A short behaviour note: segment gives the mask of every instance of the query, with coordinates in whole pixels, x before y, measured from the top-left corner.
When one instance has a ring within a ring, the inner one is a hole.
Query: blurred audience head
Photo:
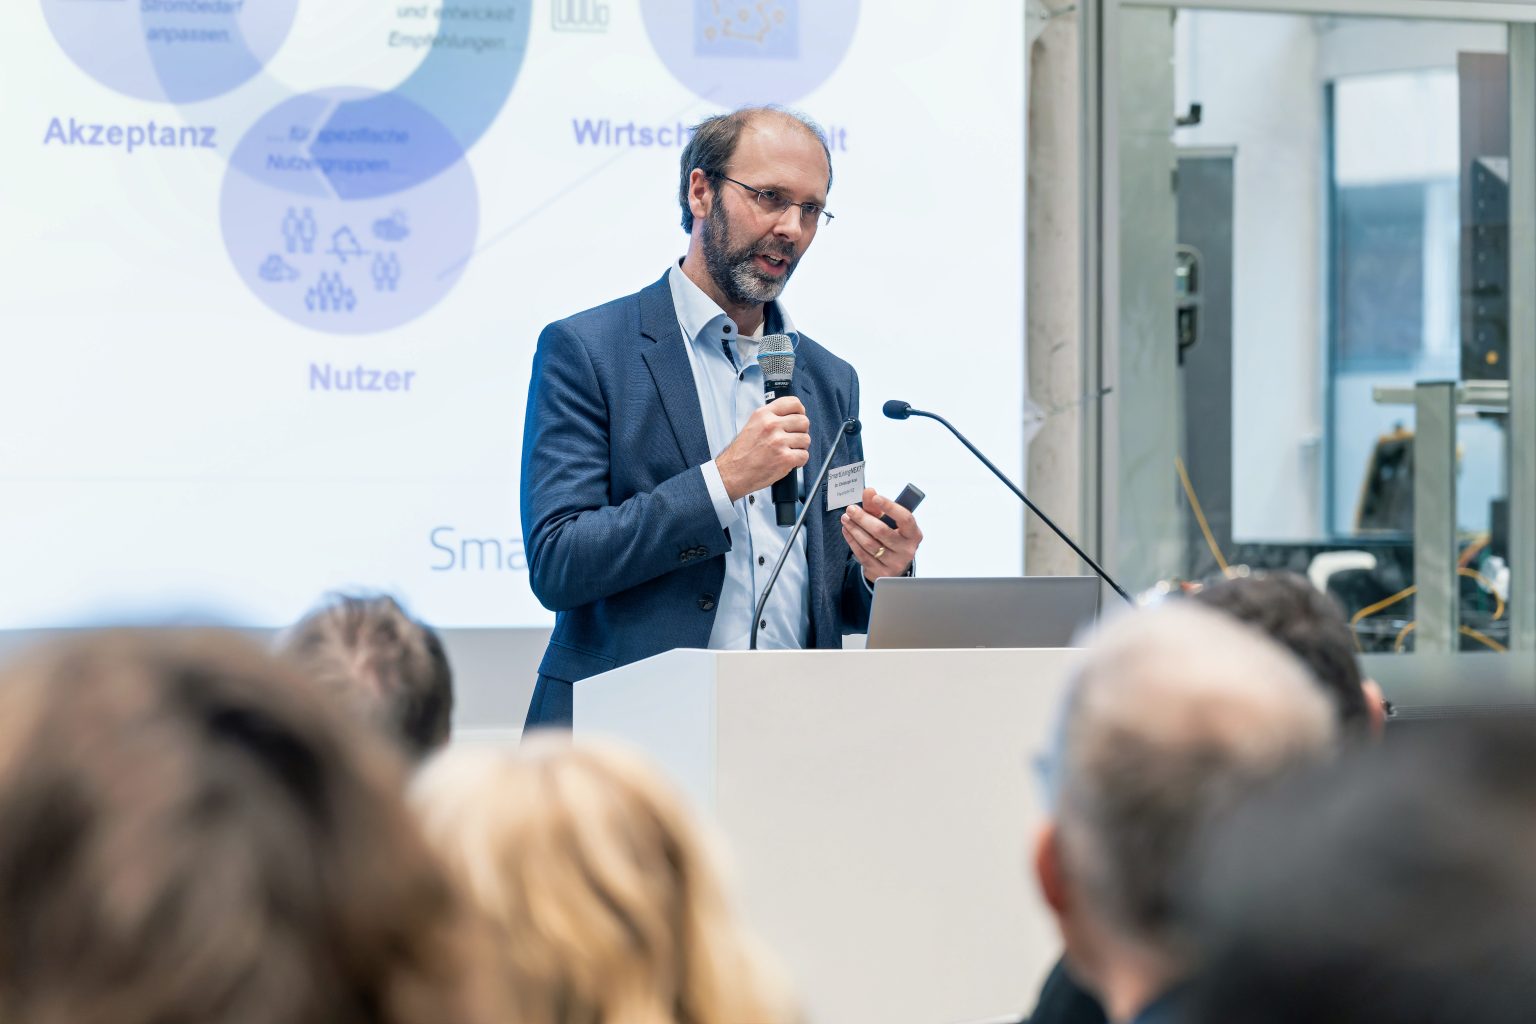
[[[1074,974],[1098,994],[1112,1020],[1130,1020],[1176,985],[1192,966],[1192,952],[1177,898],[1184,861],[1205,821],[1294,765],[1327,755],[1336,742],[1336,717],[1330,704],[1296,658],[1257,632],[1211,610],[1181,602],[1123,616],[1095,635],[1072,681],[1050,767],[1054,812],[1037,845],[1036,869],[1042,892],[1058,919]]]
[[[415,782],[412,794],[429,836],[498,930],[507,988],[524,1024],[730,1024],[743,1021],[781,1022],[795,1017],[731,914],[715,869],[684,803],[645,762],[628,753],[548,734],[512,750],[454,749],[431,761]]]
[[[349,719],[267,654],[229,634],[117,631],[79,637],[32,653],[0,673],[0,1012],[7,1024],[428,1024],[492,1019],[485,972],[475,975],[474,928],[403,801],[403,762],[381,739]]]
[[[1530,722],[1441,726],[1404,737],[1288,784],[1254,801],[1214,827],[1205,855],[1196,862],[1196,922],[1206,967],[1186,1003],[1192,1024],[1441,1024],[1527,1024],[1536,1012],[1536,732]]]
[[[1194,601],[1230,614],[1266,634],[1299,657],[1330,696],[1347,736],[1381,732],[1385,722],[1384,704],[1376,684],[1362,677],[1354,636],[1341,608],[1326,594],[1318,590],[1306,577],[1288,571],[1217,580],[1191,595]]]
[[[330,690],[400,743],[411,758],[420,759],[448,741],[454,698],[451,670],[441,640],[431,628],[409,616],[391,596],[335,595],[292,627],[281,639],[282,649],[309,679]]]

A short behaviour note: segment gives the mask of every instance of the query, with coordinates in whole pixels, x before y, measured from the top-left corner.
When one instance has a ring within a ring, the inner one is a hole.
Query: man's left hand
[[[857,505],[847,506],[841,519],[842,533],[856,559],[861,563],[866,579],[872,582],[881,577],[903,575],[912,564],[923,535],[912,513],[891,500],[880,495],[872,488],[865,488],[862,499],[862,508]],[[881,515],[889,516],[897,525],[895,530],[880,520]]]

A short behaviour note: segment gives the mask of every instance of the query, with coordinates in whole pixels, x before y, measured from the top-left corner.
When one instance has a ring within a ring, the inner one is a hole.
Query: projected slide
[[[886,396],[955,410],[1006,466],[1022,463],[1022,15],[978,0],[952,3],[773,0],[15,0],[0,38],[0,225],[0,630],[203,614],[253,626],[286,623],[329,588],[387,589],[442,626],[540,625],[552,619],[530,592],[517,510],[521,427],[534,342],[543,324],[654,282],[687,248],[677,209],[678,157],[693,122],[745,102],[792,104],[827,125],[837,179],[828,203],[839,219],[818,238],[783,300],[799,326],[861,369],[870,482],[893,494],[910,479],[927,490],[925,572],[980,575],[1018,571],[1021,519],[940,437],[871,419]],[[974,520],[979,495],[988,501],[985,536]]]

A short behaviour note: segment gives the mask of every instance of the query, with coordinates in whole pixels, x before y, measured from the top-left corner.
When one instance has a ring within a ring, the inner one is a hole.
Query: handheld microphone
[[[795,355],[790,337],[783,334],[771,334],[764,337],[760,344],[758,363],[763,370],[765,403],[790,393],[795,361]],[[789,526],[796,521],[796,470],[792,470],[772,485],[771,496],[775,509],[777,526]]]
[[[913,408],[909,403],[894,399],[884,403],[883,412],[886,417],[897,420],[903,420],[916,416],[932,419],[942,424],[977,458],[996,476],[1042,521],[1062,540],[1107,584],[1122,598],[1134,607],[1135,602],[1125,590],[1075,542],[1026,496],[1024,492],[1016,485],[951,423],[938,414]]]
[[[804,507],[795,520],[785,545],[771,572],[762,594],[754,610],[749,645],[749,650],[756,650],[758,632],[767,599],[778,578],[807,515],[815,504],[815,496],[824,482],[843,436],[857,435],[861,430],[861,422],[856,418],[849,418],[843,422],[837,437],[833,442],[805,500]]]

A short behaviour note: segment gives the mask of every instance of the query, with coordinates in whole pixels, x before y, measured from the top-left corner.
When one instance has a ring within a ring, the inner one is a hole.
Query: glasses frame
[[[820,226],[823,217],[828,225],[836,217],[824,207],[809,202],[795,203],[780,195],[777,191],[761,189],[750,185],[721,173],[716,172],[715,176],[737,185],[754,194],[754,202],[759,209],[778,217],[791,207],[798,207],[801,211],[802,226],[806,223],[806,217],[810,217],[810,227]]]

